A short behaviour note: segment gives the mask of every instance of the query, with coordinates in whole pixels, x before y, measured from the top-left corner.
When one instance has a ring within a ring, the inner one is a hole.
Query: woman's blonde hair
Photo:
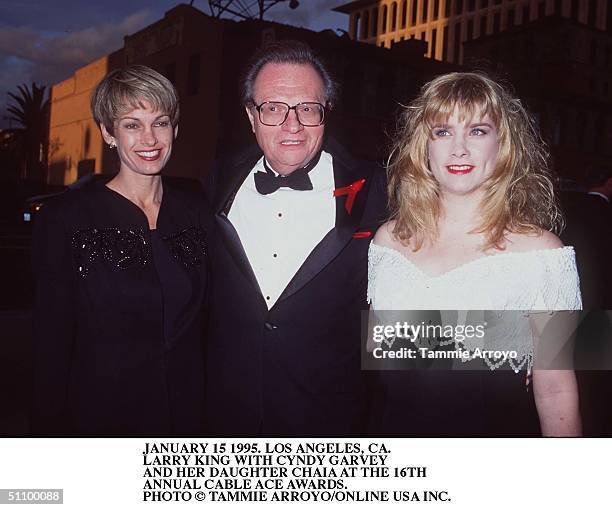
[[[114,122],[122,116],[132,110],[143,107],[142,100],[147,101],[153,109],[169,116],[173,127],[178,124],[179,116],[179,106],[178,95],[175,88],[169,80],[159,73],[151,68],[143,65],[131,65],[111,71],[97,86],[91,98],[91,108],[93,116],[97,124],[104,125],[109,133],[113,134]]]
[[[504,249],[505,233],[535,233],[540,228],[557,232],[561,230],[563,221],[555,196],[548,166],[549,155],[534,123],[519,100],[515,98],[502,86],[485,75],[478,73],[450,73],[438,77],[424,85],[418,98],[403,110],[399,123],[398,130],[387,165],[389,200],[391,218],[396,221],[393,233],[402,243],[413,237],[416,249],[420,248],[424,240],[437,238],[437,225],[441,212],[440,189],[428,165],[428,142],[431,138],[434,126],[445,123],[456,108],[462,118],[468,120],[475,115],[489,116],[496,126],[498,134],[499,150],[495,169],[485,184],[485,193],[481,203],[482,223],[472,232],[486,234],[485,249],[495,248]]]

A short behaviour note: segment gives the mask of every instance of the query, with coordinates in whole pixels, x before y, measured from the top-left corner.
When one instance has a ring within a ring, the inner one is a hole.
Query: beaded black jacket
[[[61,435],[110,436],[197,435],[201,431],[203,408],[202,316],[207,274],[206,251],[206,214],[203,199],[198,194],[173,188],[164,180],[164,191],[157,224],[157,230],[169,252],[187,276],[189,298],[172,332],[164,332],[163,298],[159,275],[152,258],[151,235],[145,214],[128,199],[106,187],[104,182],[95,182],[82,189],[67,191],[43,209],[34,228],[32,247],[35,282],[35,302],[34,306],[32,432],[38,435]]]

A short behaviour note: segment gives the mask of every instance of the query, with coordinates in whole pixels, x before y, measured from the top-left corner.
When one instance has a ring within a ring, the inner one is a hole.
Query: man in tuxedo
[[[341,146],[326,136],[325,121],[335,102],[337,87],[324,65],[308,46],[296,41],[281,41],[264,47],[251,60],[243,82],[243,103],[258,146],[226,162],[219,162],[211,173],[208,194],[213,209],[215,228],[210,239],[211,285],[207,342],[207,380],[206,419],[208,435],[221,436],[353,436],[363,432],[366,409],[366,373],[360,370],[361,311],[368,308],[366,300],[368,247],[373,234],[385,215],[386,198],[384,173],[375,165],[353,159]]]

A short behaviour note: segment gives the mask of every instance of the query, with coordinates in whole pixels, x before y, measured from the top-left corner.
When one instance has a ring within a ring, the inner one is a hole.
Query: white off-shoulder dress
[[[427,275],[403,254],[394,249],[371,243],[368,260],[368,300],[373,310],[497,310],[544,311],[578,310],[582,307],[573,247],[496,254],[479,258],[436,276]],[[379,417],[371,432],[386,435],[480,436],[485,435],[538,435],[532,424],[538,422],[531,394],[525,391],[524,378],[514,374],[520,369],[529,370],[533,355],[533,338],[519,327],[503,340],[520,353],[518,362],[510,366],[514,371],[431,371],[381,372],[381,398],[378,403]],[[506,405],[512,408],[518,404],[528,416],[518,417],[524,426],[511,424],[517,419],[506,420],[502,410]],[[500,363],[489,363],[489,369],[499,368]]]
[[[484,256],[436,276],[428,276],[399,251],[371,243],[368,258],[368,299],[374,309],[386,310],[577,310],[582,308],[576,267],[574,249],[570,247],[519,252],[510,252]]]

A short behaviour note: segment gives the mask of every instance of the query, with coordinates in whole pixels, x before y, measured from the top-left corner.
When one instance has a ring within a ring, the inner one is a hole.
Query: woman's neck
[[[161,176],[157,175],[151,176],[145,175],[141,175],[131,171],[120,171],[112,180],[108,182],[107,186],[125,197],[144,210],[161,203],[163,191]]]
[[[443,196],[441,213],[438,225],[438,232],[440,237],[452,236],[464,234],[467,234],[479,225],[481,220],[481,210],[480,212],[481,197],[474,194],[464,195],[448,195]]]

